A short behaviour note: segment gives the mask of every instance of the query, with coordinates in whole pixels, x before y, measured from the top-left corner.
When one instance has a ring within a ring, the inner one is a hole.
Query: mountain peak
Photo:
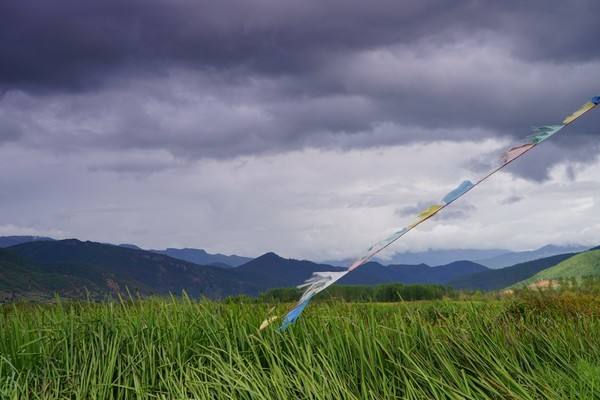
[[[470,260],[458,260],[456,261],[451,262],[447,264],[446,265],[446,266],[461,265],[474,265],[481,266],[481,264],[475,262]]]
[[[134,244],[126,243],[122,243],[118,245],[120,247],[132,249],[137,250],[143,250],[140,247]]]
[[[69,238],[69,239],[58,240],[57,243],[68,244],[74,244],[89,243],[93,243],[89,241],[84,242],[78,239],[73,238]]]
[[[188,252],[191,251],[198,253],[196,254],[206,255],[208,254],[205,249],[186,248],[188,247],[180,249],[174,248],[169,248],[165,249],[166,252],[173,251],[184,251]]]
[[[273,252],[268,252],[256,258],[258,261],[258,259],[263,260],[284,260],[282,257],[277,254]]]

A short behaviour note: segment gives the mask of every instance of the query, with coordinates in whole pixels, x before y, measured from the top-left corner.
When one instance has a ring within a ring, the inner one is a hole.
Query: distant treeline
[[[424,285],[418,284],[412,285],[396,284],[385,284],[372,286],[366,285],[336,285],[329,288],[315,297],[316,300],[338,300],[352,302],[390,302],[424,300],[433,300],[447,298],[457,298],[459,292],[449,287],[438,285]],[[226,301],[271,302],[295,302],[300,298],[302,291],[296,288],[279,288],[269,290],[263,293],[255,299],[243,295],[230,297]]]

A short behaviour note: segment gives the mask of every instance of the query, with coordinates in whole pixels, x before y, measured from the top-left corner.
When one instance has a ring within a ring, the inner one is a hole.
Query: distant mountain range
[[[0,258],[0,298],[27,297],[41,298],[50,296],[55,292],[66,297],[80,297],[89,295],[96,298],[125,292],[125,288],[140,295],[179,293],[184,290],[193,297],[204,296],[215,298],[236,294],[255,295],[270,288],[295,286],[303,282],[317,271],[337,271],[343,268],[303,260],[285,259],[273,253],[267,253],[236,268],[228,269],[213,266],[199,265],[150,251],[113,245],[69,239],[52,241],[35,241],[21,244],[3,249]],[[414,283],[434,283],[443,284],[464,275],[487,270],[487,268],[472,262],[464,261],[443,266],[431,267],[424,265],[411,266],[397,265],[387,267],[377,263],[369,263],[339,282],[348,284],[369,284],[395,282]]]
[[[390,259],[385,261],[385,263],[393,264],[412,265],[420,264],[435,265],[443,265],[460,260],[467,260],[481,263],[476,260],[486,259],[511,252],[509,250],[501,249],[451,249],[445,250],[441,250],[429,250],[421,252],[411,252],[397,253]],[[379,260],[380,264],[383,261]]]
[[[475,261],[491,268],[502,268],[525,262],[562,254],[582,252],[588,249],[589,247],[577,245],[565,246],[546,245],[538,249],[530,251],[514,252],[509,252],[488,258],[482,259],[478,259]]]
[[[202,249],[185,248],[181,249],[173,248],[168,248],[164,250],[150,250],[153,252],[163,254],[175,258],[191,262],[202,265],[214,265],[226,268],[237,267],[252,260],[252,258],[233,255],[226,255],[218,253],[216,254],[211,254]]]
[[[224,268],[233,268],[246,263],[253,259],[249,257],[236,256],[238,255],[211,254],[202,249],[186,248],[181,249],[175,248],[168,248],[164,250],[147,250],[152,252],[169,256],[178,259],[202,265],[212,265]],[[136,245],[123,243],[125,244],[119,244],[119,246],[132,249],[143,250],[143,249]]]
[[[547,245],[534,250],[516,252],[503,249],[464,249],[430,250],[419,252],[411,252],[397,253],[390,259],[385,260],[376,258],[372,260],[384,265],[414,265],[425,264],[430,266],[441,265],[446,265],[456,261],[469,260],[493,269],[502,268],[529,261],[561,254],[574,253],[586,250],[588,246],[574,245],[563,246]],[[202,265],[213,265],[225,268],[237,267],[250,261],[254,258],[236,255],[212,254],[203,249],[189,248],[168,248],[163,250],[147,250],[182,260]],[[6,236],[0,238],[0,249],[18,244],[34,241],[55,240],[49,237],[35,236]],[[322,261],[321,264],[342,267],[346,267],[356,260],[348,259],[346,260],[338,260]],[[118,246],[139,250],[145,250],[134,244],[123,243]]]
[[[412,252],[396,253],[392,258],[384,260],[375,258],[374,260],[382,264],[390,264],[413,265],[421,264],[434,265],[444,265],[459,260],[469,260],[493,269],[502,268],[529,261],[561,254],[580,252],[588,249],[588,247],[579,245],[563,246],[547,245],[534,250],[516,252],[503,249],[461,249],[439,250],[430,250],[419,252]],[[355,260],[349,259],[347,260],[329,261],[324,263],[339,266],[348,266]]]
[[[490,270],[484,266],[470,261],[457,261],[450,264],[432,267],[425,264],[415,265],[396,265],[384,266],[378,263],[372,262],[366,264],[340,280],[340,284],[380,284],[394,282],[399,282],[407,284],[447,284],[451,281],[460,277]]]
[[[143,250],[134,245],[112,245],[72,239],[64,240],[20,236],[0,239],[0,243],[21,243],[0,249],[0,301],[17,297],[46,298],[56,292],[64,297],[77,298],[87,296],[98,298],[125,292],[125,288],[141,295],[179,293],[184,290],[193,297],[204,296],[216,298],[237,294],[255,295],[271,288],[296,286],[318,271],[342,271],[341,267],[304,260],[285,259],[274,253],[267,253],[254,259],[219,254],[211,255],[203,250],[191,249]],[[442,284],[462,289],[481,290],[495,290],[508,287],[569,260],[580,258],[574,252],[519,263],[507,268],[493,270],[473,261],[456,261],[438,266],[397,264],[385,266],[377,262],[370,262],[340,280],[339,284],[377,284],[397,282],[408,284]],[[205,260],[210,266],[188,260]],[[552,252],[557,249],[547,249],[543,250]]]
[[[185,248],[181,249],[172,248],[168,248],[164,250],[148,250],[153,252],[166,255],[178,259],[202,265],[212,265],[224,268],[229,268],[236,267],[252,260],[252,258],[234,255],[214,254],[209,253],[202,249]],[[0,236],[0,248],[4,248],[30,242],[39,241],[54,241],[55,239],[49,237],[37,236]],[[135,244],[124,243],[117,245],[129,249],[140,250],[144,250]]]
[[[487,271],[488,268],[469,261],[459,261],[447,265],[431,267],[424,264],[418,265],[395,265],[385,266],[375,262],[370,262],[340,280],[338,284],[379,284],[397,282],[409,284],[417,283],[428,284],[445,284],[456,278],[478,272]],[[264,282],[265,288],[295,286],[305,281],[316,271],[343,271],[344,268],[323,264],[318,264],[304,260],[285,259],[273,253],[268,253],[235,269],[245,279],[259,278],[258,282]]]

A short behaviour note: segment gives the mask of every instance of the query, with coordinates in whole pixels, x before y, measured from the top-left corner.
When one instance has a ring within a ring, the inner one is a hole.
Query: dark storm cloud
[[[501,9],[500,24],[516,44],[515,50],[521,58],[532,60],[552,60],[558,62],[568,62],[587,61],[597,59],[600,55],[600,49],[596,44],[596,38],[600,31],[600,27],[597,22],[597,17],[600,13],[600,3],[592,0],[575,0],[573,1],[556,1],[502,2]]]
[[[0,5],[3,22],[0,31],[1,84],[5,87],[84,89],[93,86],[117,71],[156,72],[174,64],[182,64],[196,68],[240,68],[267,74],[301,73],[332,53],[414,40],[428,34],[432,26],[438,33],[447,28],[466,9],[447,0],[440,2],[416,2],[411,5],[388,0],[375,6],[361,2],[318,2],[240,1],[130,0],[125,2],[116,0],[94,1],[67,0],[41,3],[33,0],[7,0]],[[449,11],[431,13],[439,7]]]
[[[596,18],[600,13],[600,3],[593,1],[492,2],[440,0],[401,2],[391,0],[372,2],[342,0],[290,2],[271,0],[251,1],[123,0],[42,2],[31,0],[6,0],[0,3],[0,90],[8,93],[0,99],[0,142],[20,140],[24,145],[64,152],[90,149],[164,151],[182,159],[274,153],[307,147],[346,149],[438,140],[466,140],[497,136],[524,137],[528,125],[556,122],[590,96],[598,94],[592,85],[600,81],[600,48],[594,43],[600,31]],[[575,125],[564,152],[554,149],[539,156],[546,158],[521,169],[518,163],[512,170],[542,180],[548,164],[571,158],[588,159],[594,154],[588,144],[598,138],[597,120]],[[169,167],[170,161],[115,162],[87,167],[92,170],[135,171],[158,171]]]
[[[527,59],[551,59],[559,62],[598,59],[600,50],[594,42],[600,30],[597,21],[600,4],[592,0],[571,2],[553,1],[518,2],[509,1],[493,4],[489,2],[439,0],[403,2],[392,0],[373,2],[339,0],[291,2],[271,0],[258,1],[114,0],[95,1],[69,0],[42,2],[31,0],[5,0],[0,5],[3,22],[0,26],[0,82],[4,88],[26,88],[83,89],[92,87],[118,71],[133,73],[157,72],[172,64],[183,64],[196,68],[240,68],[263,74],[303,74],[332,55],[400,43],[411,45],[425,39],[437,42],[456,41],[479,32],[491,32],[505,37],[518,55]]]

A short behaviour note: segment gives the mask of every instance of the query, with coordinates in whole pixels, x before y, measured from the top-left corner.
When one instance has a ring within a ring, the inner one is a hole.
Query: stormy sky
[[[417,208],[438,200],[462,180],[480,176],[501,148],[528,135],[532,126],[557,122],[600,91],[599,1],[389,1],[307,0],[303,1],[81,0],[3,0],[0,9],[0,234],[40,234],[117,243],[127,242],[150,248],[189,247],[254,256],[270,250],[289,257],[324,259],[353,257],[394,228],[407,223]],[[428,248],[496,248],[527,249],[547,244],[600,244],[600,110],[570,126],[462,200],[443,217],[426,224],[397,243],[391,251],[418,251]]]

